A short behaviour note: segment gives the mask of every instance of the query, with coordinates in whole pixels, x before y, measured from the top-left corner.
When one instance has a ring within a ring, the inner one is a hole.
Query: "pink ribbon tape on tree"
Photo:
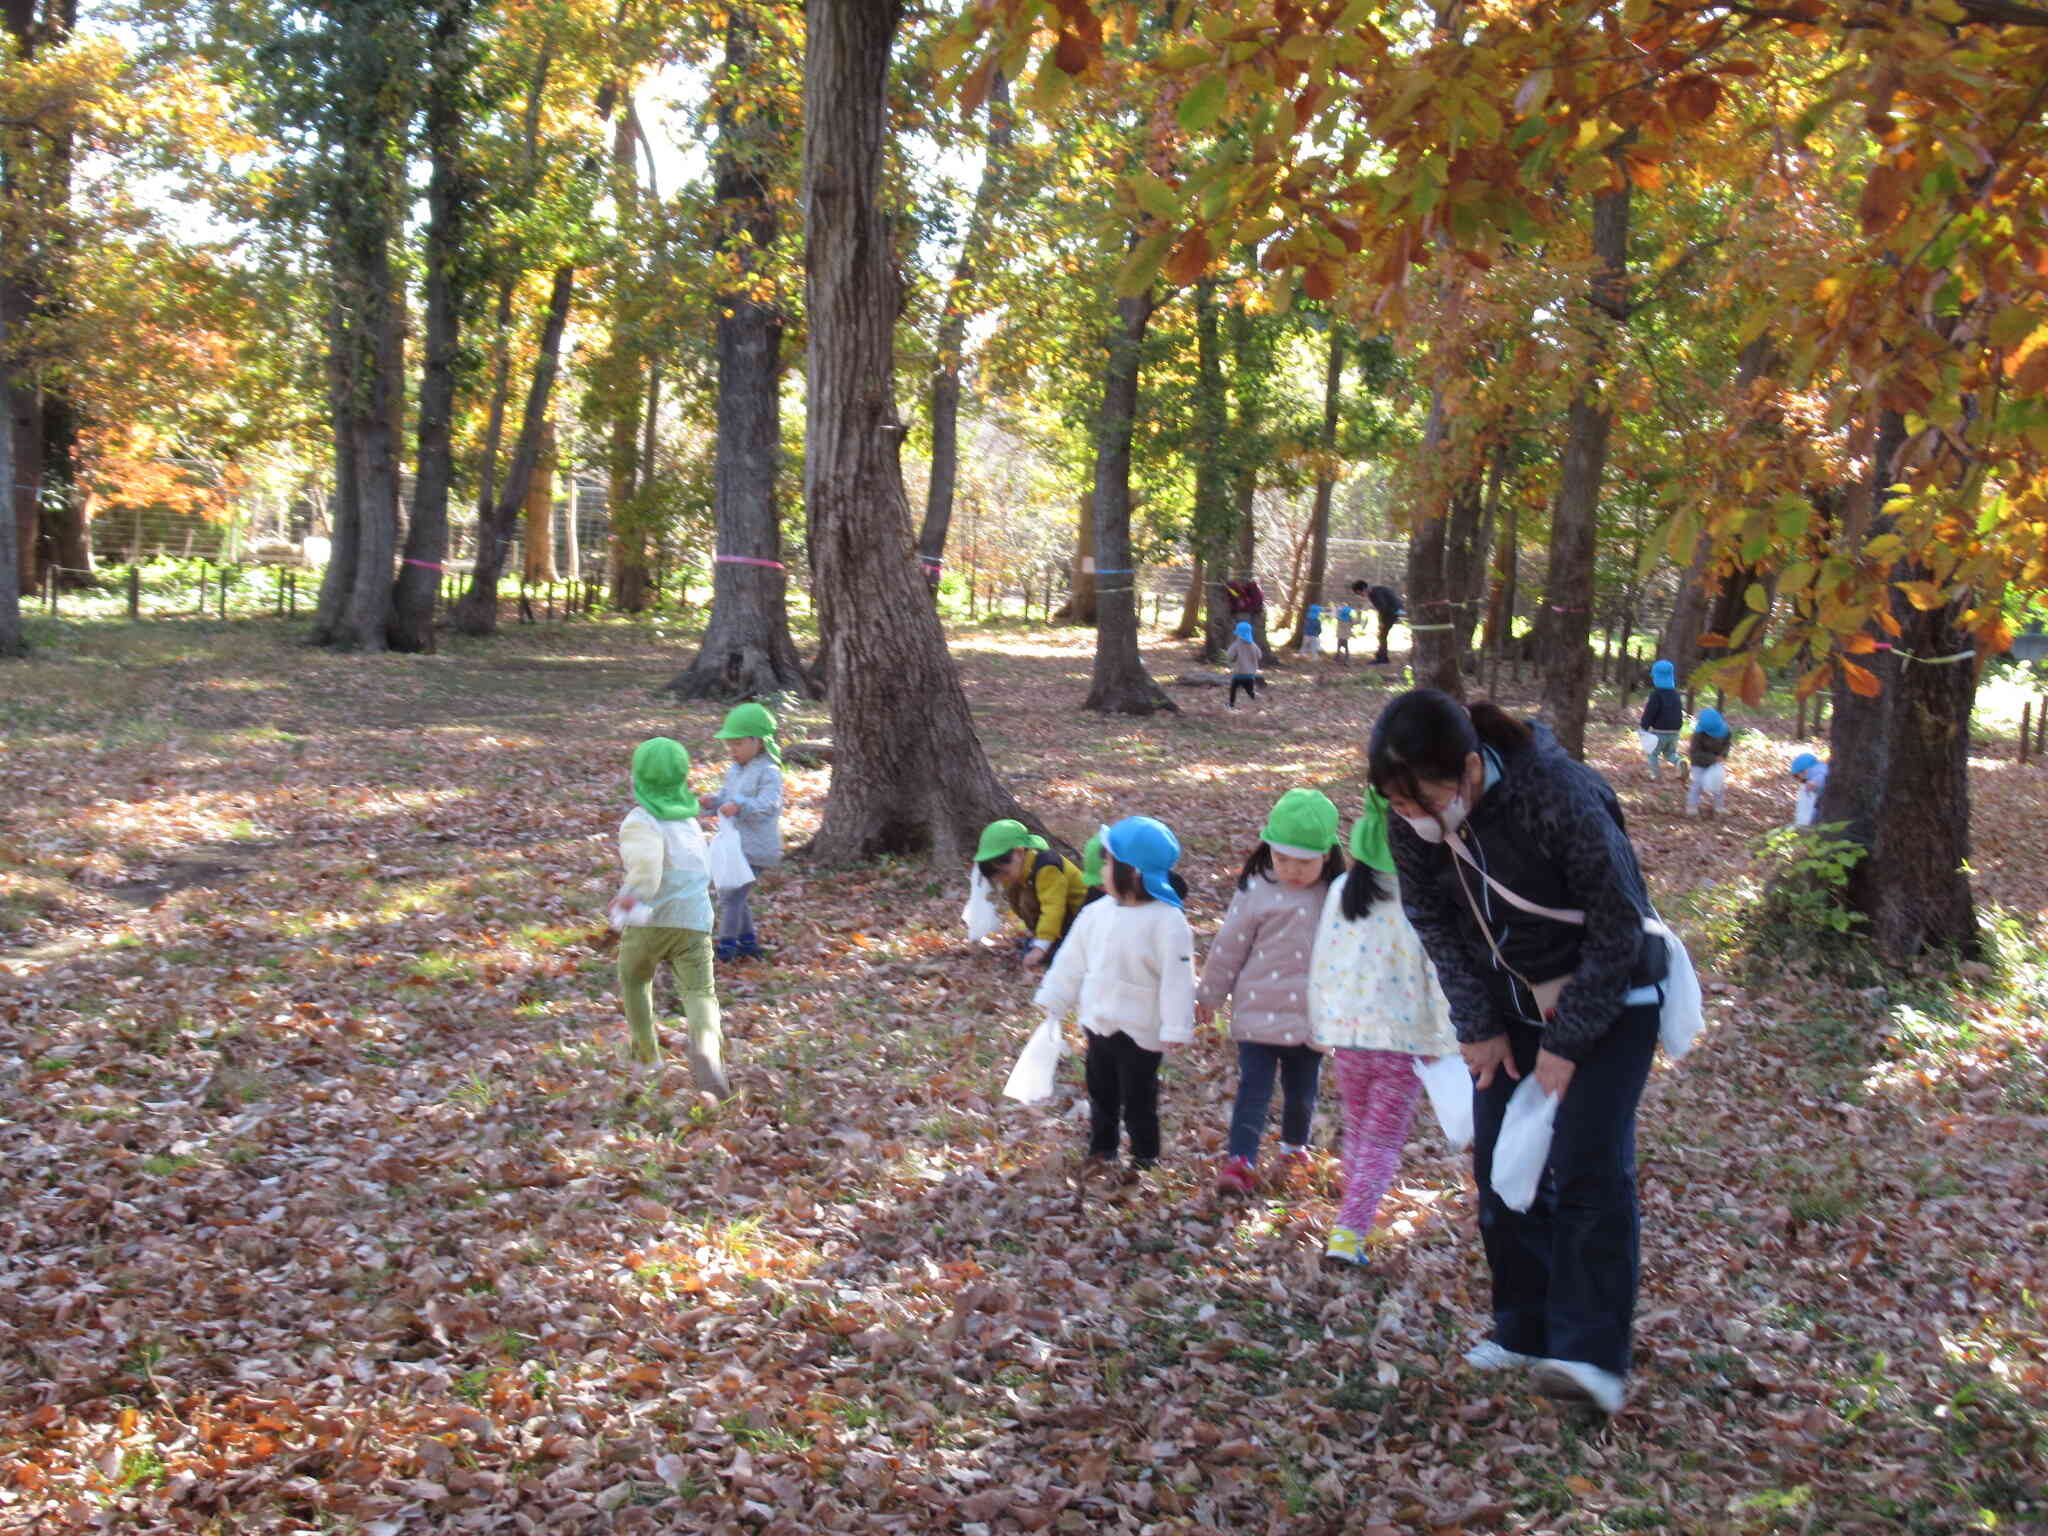
[[[782,562],[758,558],[720,554],[714,557],[714,563],[733,564],[771,569],[780,571],[787,569]]]
[[[403,556],[400,563],[438,572],[443,571],[447,568],[442,563],[419,560]]]

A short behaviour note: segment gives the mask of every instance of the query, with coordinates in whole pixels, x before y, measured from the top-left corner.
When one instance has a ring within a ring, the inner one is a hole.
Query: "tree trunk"
[[[1511,641],[1518,597],[1519,560],[1519,523],[1520,501],[1519,496],[1509,496],[1506,502],[1505,524],[1496,547],[1495,586],[1490,603],[1486,645],[1498,655],[1505,650]],[[1508,452],[1504,443],[1501,452]]]
[[[562,480],[565,498],[564,514],[561,527],[561,557],[564,579],[573,585],[580,585],[583,578],[579,523],[580,509],[580,481],[578,468],[572,451],[562,455]]]
[[[666,686],[680,698],[743,699],[786,691],[809,697],[820,696],[806,673],[789,630],[777,487],[781,459],[780,396],[784,318],[779,304],[757,298],[753,284],[745,282],[719,297],[717,330],[716,523],[711,617],[694,663]],[[722,97],[717,112],[719,139],[715,172],[722,250],[737,251],[743,279],[768,259],[779,227],[766,170],[777,125],[762,103],[742,104]],[[743,7],[728,12],[726,80],[750,79],[755,72],[755,34]]]
[[[68,385],[46,383],[42,392],[44,459],[42,509],[42,543],[57,571],[57,585],[75,591],[91,587],[95,578],[90,536],[90,502],[76,481],[77,418]]]
[[[1426,502],[1413,508],[1405,579],[1411,650],[1410,667],[1416,686],[1436,688],[1458,699],[1464,696],[1447,576],[1448,518],[1427,469],[1442,458],[1450,433],[1444,391],[1440,385],[1433,390],[1431,408],[1426,422],[1422,460],[1426,482],[1432,485]]]
[[[981,829],[991,820],[1023,813],[989,765],[913,551],[899,459],[901,432],[893,407],[893,338],[901,293],[890,230],[879,203],[892,45],[899,17],[898,0],[812,0],[807,9],[803,201],[807,213],[806,499],[831,691],[834,740],[832,777],[813,854],[830,864],[894,854],[921,854],[958,867],[970,860]]]
[[[311,638],[317,645],[336,645],[343,638],[348,599],[354,585],[360,529],[360,508],[356,456],[353,449],[356,433],[348,355],[356,345],[353,321],[337,286],[329,305],[327,375],[334,477],[329,556],[318,597]],[[329,251],[329,272],[339,271],[337,255]]]
[[[543,428],[539,457],[529,488],[522,523],[523,552],[521,573],[523,581],[531,586],[545,585],[558,579],[554,558],[555,529],[554,525],[555,483],[558,463],[556,426],[551,418]]]
[[[481,520],[475,563],[469,588],[455,607],[455,625],[465,635],[482,636],[496,633],[498,616],[498,587],[516,523],[539,464],[542,432],[549,420],[550,399],[574,288],[575,269],[564,266],[555,272],[541,337],[538,357],[519,437],[503,491],[489,515]]]
[[[391,649],[422,654],[435,650],[434,617],[448,548],[450,500],[454,473],[453,425],[463,317],[467,304],[463,259],[467,246],[473,191],[463,173],[464,104],[472,65],[468,29],[474,0],[453,0],[436,14],[425,113],[430,169],[426,236],[426,338],[419,395],[415,489],[404,552],[392,596]]]
[[[1554,510],[1546,600],[1548,614],[1542,708],[1560,745],[1571,755],[1582,759],[1591,688],[1590,636],[1594,595],[1598,508],[1613,417],[1601,377],[1609,350],[1607,324],[1625,322],[1630,185],[1624,175],[1618,188],[1596,195],[1593,210],[1593,246],[1601,265],[1589,297],[1589,323],[1597,327],[1595,348],[1572,399],[1558,496]]]
[[[650,565],[648,543],[638,503],[642,393],[635,378],[632,389],[622,389],[611,424],[607,455],[610,603],[617,611],[636,614],[646,610],[650,596]]]
[[[1476,475],[1459,483],[1454,494],[1445,533],[1444,585],[1448,601],[1446,615],[1452,627],[1448,642],[1455,663],[1463,676],[1470,674],[1469,641],[1477,613],[1478,594],[1482,588],[1485,566],[1482,532],[1485,503],[1480,479]]]
[[[35,363],[22,352],[5,358],[3,366],[10,386],[4,405],[11,437],[10,449],[14,472],[10,479],[18,565],[17,594],[38,592],[41,582],[40,534],[44,431],[40,393],[35,384]],[[23,336],[32,317],[34,295],[23,282],[11,278],[0,282],[0,327],[11,337]]]
[[[19,574],[18,525],[12,515],[0,515],[0,657],[17,657],[27,653],[21,622],[21,594]],[[13,484],[13,456],[14,434],[4,425],[0,425],[0,488]],[[0,311],[0,401],[7,399],[11,378],[6,315]],[[0,181],[4,181],[5,163],[4,152],[0,152]]]
[[[1075,552],[1073,556],[1068,597],[1057,616],[1061,622],[1089,626],[1097,625],[1099,617],[1098,586],[1095,572],[1099,561],[1097,547],[1098,532],[1094,509],[1094,500],[1091,496],[1081,499],[1077,511]],[[970,562],[970,586],[977,575]]]
[[[958,259],[949,282],[937,338],[936,363],[929,394],[932,444],[927,502],[918,546],[920,558],[935,598],[953,511],[958,458],[958,420],[963,355],[970,307],[974,298],[978,269],[987,258],[992,227],[1005,182],[1014,129],[1006,81],[998,71],[992,78],[988,103],[988,128],[984,162]]]
[[[1671,615],[1660,639],[1659,656],[1672,661],[1683,683],[1701,661],[1700,637],[1706,632],[1706,614],[1710,598],[1707,575],[1713,551],[1713,540],[1703,532],[1696,541],[1691,559],[1681,575]]]
[[[1309,558],[1308,601],[1320,603],[1327,584],[1330,517],[1335,485],[1335,460],[1338,425],[1341,411],[1344,350],[1342,329],[1334,316],[1329,318],[1329,341],[1326,377],[1324,421],[1320,445],[1325,458],[1316,482],[1311,520],[1311,538]],[[1299,650],[1303,643],[1302,625],[1298,621],[1291,648]]]
[[[352,268],[348,274],[363,321],[350,355],[362,372],[352,383],[352,448],[356,478],[358,525],[353,579],[344,622],[334,642],[345,649],[379,653],[386,648],[400,531],[400,484],[398,423],[402,409],[404,359],[402,330],[396,310],[400,292],[389,246],[394,232],[384,216],[360,209],[350,216]]]
[[[1189,578],[1182,605],[1181,617],[1174,633],[1176,639],[1187,640],[1195,638],[1200,630],[1204,586],[1203,561],[1199,555],[1192,555]]]
[[[1118,325],[1110,337],[1102,403],[1098,418],[1093,517],[1097,563],[1098,622],[1093,676],[1085,707],[1107,713],[1144,715],[1178,709],[1146,671],[1139,646],[1136,581],[1130,531],[1132,439],[1138,404],[1142,345],[1156,301],[1149,287],[1143,294],[1117,301]]]
[[[1197,379],[1194,403],[1195,435],[1195,502],[1190,538],[1197,568],[1207,579],[1206,614],[1200,660],[1213,664],[1221,661],[1231,640],[1233,626],[1224,587],[1229,577],[1232,538],[1235,532],[1235,505],[1231,492],[1228,398],[1224,374],[1215,279],[1203,278],[1196,286]]]

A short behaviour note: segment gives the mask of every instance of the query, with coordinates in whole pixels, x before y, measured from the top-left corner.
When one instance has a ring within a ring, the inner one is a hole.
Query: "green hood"
[[[632,760],[632,779],[634,796],[639,805],[658,820],[670,821],[687,819],[699,815],[700,803],[688,786],[689,754],[681,744],[668,737],[656,737],[643,742],[635,749]]]

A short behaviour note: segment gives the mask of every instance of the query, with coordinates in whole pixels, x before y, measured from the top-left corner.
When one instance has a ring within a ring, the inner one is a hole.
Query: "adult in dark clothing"
[[[1624,1395],[1639,1267],[1639,1229],[1635,1181],[1635,1112],[1658,1040],[1665,949],[1643,929],[1652,908],[1616,797],[1598,773],[1565,755],[1545,729],[1518,722],[1489,702],[1467,707],[1436,690],[1412,690],[1391,702],[1370,737],[1370,777],[1395,812],[1390,835],[1404,907],[1437,970],[1475,1087],[1474,1163],[1482,1237],[1494,1281],[1492,1336],[1465,1356],[1477,1368],[1533,1366],[1540,1390],[1617,1411]],[[1516,1080],[1533,1072],[1545,1091],[1560,1098],[1548,1167],[1530,1210],[1517,1214],[1491,1189],[1493,1151]]]
[[[1224,583],[1224,592],[1229,612],[1234,619],[1245,619],[1257,624],[1264,612],[1265,598],[1262,588],[1255,576],[1246,576]]]
[[[1378,647],[1370,664],[1381,665],[1389,663],[1388,642],[1391,628],[1402,615],[1402,604],[1398,593],[1388,587],[1359,580],[1353,583],[1351,590],[1373,607],[1378,618]]]

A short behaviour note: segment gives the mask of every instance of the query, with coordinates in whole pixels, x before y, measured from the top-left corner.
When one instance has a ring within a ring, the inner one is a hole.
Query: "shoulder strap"
[[[1585,926],[1586,914],[1582,909],[1553,909],[1530,901],[1509,888],[1478,866],[1461,838],[1453,835],[1448,841],[1455,857],[1479,872],[1493,890],[1512,905],[1533,915],[1569,925]],[[1484,929],[1484,918],[1480,920]]]

